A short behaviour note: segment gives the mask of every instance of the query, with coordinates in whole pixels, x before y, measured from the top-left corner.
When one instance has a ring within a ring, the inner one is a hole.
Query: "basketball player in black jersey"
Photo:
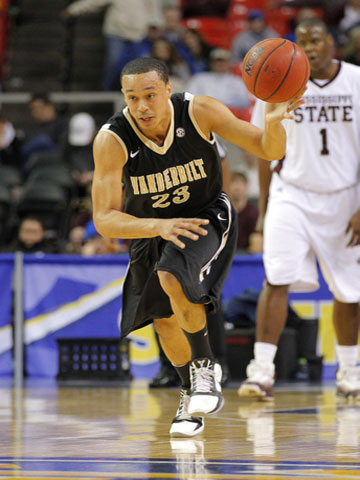
[[[179,407],[170,429],[171,436],[193,436],[201,433],[204,427],[202,415],[216,413],[224,405],[221,390],[221,367],[214,360],[208,339],[206,323],[206,311],[217,310],[222,288],[232,262],[236,244],[236,224],[234,211],[227,195],[221,191],[222,182],[220,161],[213,137],[214,133],[262,158],[270,161],[284,157],[286,136],[280,122],[285,118],[294,118],[288,113],[303,103],[300,97],[281,104],[268,104],[264,131],[237,118],[221,102],[209,97],[191,95],[187,93],[172,95],[166,67],[162,62],[149,58],[140,58],[127,63],[121,74],[122,89],[128,107],[115,114],[101,129],[94,142],[95,169],[92,194],[95,227],[102,236],[133,239],[130,246],[130,263],[124,286],[121,331],[122,336],[153,321],[164,351],[177,370],[182,382]]]

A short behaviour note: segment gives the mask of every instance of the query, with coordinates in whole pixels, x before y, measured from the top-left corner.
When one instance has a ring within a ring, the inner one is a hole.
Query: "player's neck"
[[[159,126],[152,132],[149,132],[145,133],[146,138],[147,137],[159,146],[163,146],[164,143],[168,133],[171,122],[171,118],[170,118],[165,121],[161,122]]]
[[[332,80],[336,75],[338,71],[339,67],[339,62],[333,59],[326,65],[324,69],[316,71],[317,72],[311,73],[311,77],[315,79],[324,80]]]

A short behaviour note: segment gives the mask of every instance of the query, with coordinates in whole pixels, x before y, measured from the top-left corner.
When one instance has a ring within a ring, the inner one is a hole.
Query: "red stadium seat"
[[[223,48],[228,49],[230,45],[230,34],[228,26],[228,22],[226,19],[215,17],[195,17],[186,19],[183,22],[186,27],[199,30],[202,34],[207,42],[211,45]]]

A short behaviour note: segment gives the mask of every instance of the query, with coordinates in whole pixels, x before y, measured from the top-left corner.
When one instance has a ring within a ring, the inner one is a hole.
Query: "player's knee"
[[[277,285],[271,284],[267,279],[266,281],[265,288],[275,294],[279,295],[284,294],[282,295],[287,295],[289,290],[289,285]]]
[[[173,274],[169,272],[160,270],[157,272],[159,278],[160,284],[163,289],[168,296],[170,297],[178,295],[182,290],[181,286],[179,282]]]

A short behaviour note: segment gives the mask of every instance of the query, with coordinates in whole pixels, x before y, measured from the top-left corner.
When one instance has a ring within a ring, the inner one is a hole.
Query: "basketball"
[[[281,38],[271,38],[262,41],[253,46],[247,53],[242,64],[242,77],[246,86],[250,92],[258,98],[267,102],[274,103],[279,103],[287,101],[291,99],[303,89],[309,78],[310,74],[310,65],[306,55],[300,47],[291,41]]]

